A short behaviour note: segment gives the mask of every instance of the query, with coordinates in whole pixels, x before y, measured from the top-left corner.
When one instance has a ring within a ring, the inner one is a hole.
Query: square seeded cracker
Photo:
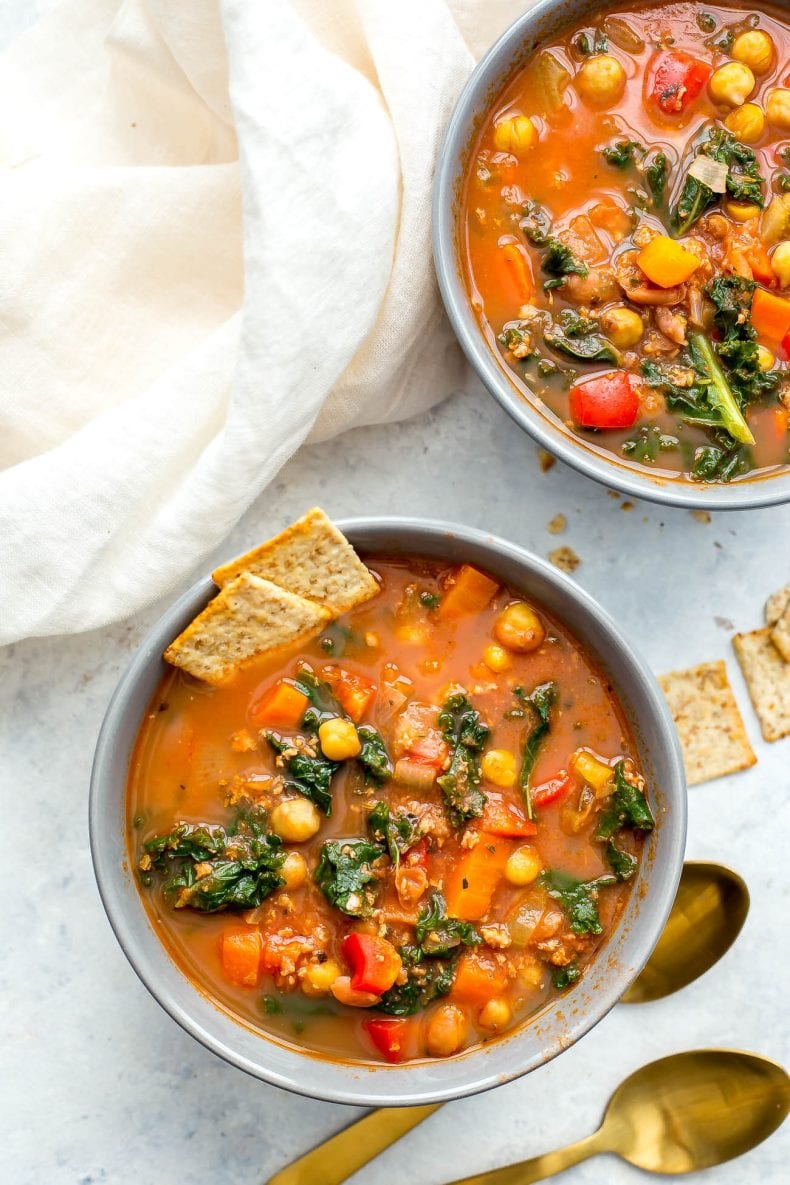
[[[212,577],[221,588],[245,571],[272,582],[298,595],[319,603],[329,610],[332,617],[337,617],[376,595],[380,589],[376,580],[359,558],[351,545],[320,508],[314,508],[274,538],[214,571]]]
[[[330,612],[318,604],[289,592],[270,582],[248,573],[243,573],[224,587],[163,653],[165,660],[199,679],[214,684],[221,683],[246,661],[315,634],[331,620]]]
[[[759,719],[764,739],[770,743],[790,734],[790,663],[785,662],[772,640],[770,626],[747,633],[736,634],[733,639],[733,645],[747,684],[754,709]]]
[[[790,663],[790,601],[785,608],[782,614],[771,628],[770,633],[771,641],[781,656],[785,663]]]
[[[659,677],[659,683],[667,700],[680,737],[688,784],[694,785],[747,768],[757,761],[748,739],[736,700],[728,680],[724,661],[719,660]]]
[[[765,606],[765,621],[768,626],[774,626],[780,619],[790,603],[790,585],[786,585],[768,597]]]

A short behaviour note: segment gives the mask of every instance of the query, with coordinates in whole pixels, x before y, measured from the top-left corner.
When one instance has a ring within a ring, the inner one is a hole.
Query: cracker
[[[693,785],[747,768],[756,762],[727,674],[724,661],[720,660],[659,677],[659,683],[667,700],[680,737],[688,784]]]
[[[747,684],[754,709],[759,719],[764,739],[769,742],[777,740],[790,733],[790,664],[785,662],[771,639],[771,627],[734,635],[733,645]]]
[[[332,619],[327,609],[246,571],[227,584],[164,652],[165,660],[201,680],[214,684],[221,683],[240,666],[251,659],[316,634]]]
[[[790,602],[790,585],[786,585],[785,587],[772,594],[767,600],[765,606],[765,618],[767,626],[772,626],[776,624],[784,612]]]
[[[320,508],[314,508],[274,538],[214,571],[213,580],[221,587],[238,577],[241,572],[246,571],[272,582],[293,593],[319,603],[327,608],[333,617],[337,617],[376,595],[380,589],[376,580],[359,558],[350,544]]]
[[[771,629],[770,634],[772,642],[786,663],[790,663],[790,603],[788,603],[780,617]]]

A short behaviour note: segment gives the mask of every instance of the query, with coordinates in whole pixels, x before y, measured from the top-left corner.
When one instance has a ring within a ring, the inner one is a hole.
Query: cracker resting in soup
[[[463,196],[460,231],[470,298],[489,340],[525,392],[538,399],[590,448],[610,451],[619,461],[705,482],[731,481],[788,464],[790,389],[790,34],[777,7],[659,4],[606,7],[537,50],[520,66],[491,108],[472,147]]]
[[[227,681],[212,687],[174,669],[165,675],[140,729],[128,785],[129,843],[146,906],[167,949],[186,975],[223,1008],[245,1025],[327,1056],[395,1063],[454,1054],[514,1028],[576,982],[617,922],[638,869],[644,836],[654,823],[629,730],[611,690],[577,640],[543,612],[477,569],[415,558],[375,556],[365,559],[380,580],[380,594],[342,616],[305,644],[246,663]]]

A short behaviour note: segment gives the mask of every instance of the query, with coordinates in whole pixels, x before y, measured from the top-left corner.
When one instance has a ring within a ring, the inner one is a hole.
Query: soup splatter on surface
[[[790,33],[779,9],[678,3],[618,6],[601,11],[593,25],[571,28],[530,56],[495,101],[472,148],[461,213],[462,253],[472,300],[486,335],[527,397],[537,399],[590,447],[614,453],[621,462],[701,482],[725,482],[787,465],[790,386]]]
[[[202,991],[246,1025],[316,1052],[353,1060],[401,1061],[448,1056],[514,1028],[577,980],[618,921],[639,864],[645,834],[654,824],[631,736],[611,690],[577,641],[552,619],[481,571],[414,558],[375,556],[367,560],[382,585],[379,594],[297,648],[245,664],[231,679],[211,687],[177,670],[166,673],[142,725],[131,765],[128,792],[129,844],[146,907],[169,954]]]

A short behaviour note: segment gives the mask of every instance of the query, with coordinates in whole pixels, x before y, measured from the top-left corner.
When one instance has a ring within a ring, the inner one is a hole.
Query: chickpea
[[[505,877],[512,884],[518,886],[524,886],[535,881],[542,870],[542,863],[536,850],[528,845],[522,845],[509,856],[505,868]]]
[[[538,140],[538,131],[532,120],[527,116],[519,114],[501,120],[496,123],[494,130],[494,145],[501,151],[511,153],[517,156],[526,152],[535,146]]]
[[[576,84],[583,99],[591,105],[598,107],[612,106],[623,96],[626,83],[626,72],[619,60],[611,55],[604,54],[593,57],[583,64],[576,78]]]
[[[493,627],[496,640],[508,650],[523,653],[535,650],[543,643],[545,631],[537,615],[525,602],[519,601],[508,605],[497,617]]]
[[[304,842],[317,834],[321,824],[321,817],[316,807],[309,800],[300,797],[280,802],[271,812],[270,824],[274,832],[287,842],[296,843]]]
[[[512,1009],[506,998],[496,997],[488,1001],[481,1010],[477,1021],[482,1028],[495,1032],[499,1031],[506,1027],[512,1018]]]
[[[761,371],[769,371],[775,365],[775,358],[772,352],[765,346],[758,344],[757,351],[758,366]]]
[[[426,1045],[429,1055],[437,1057],[451,1056],[462,1047],[468,1032],[468,1023],[465,1014],[457,1005],[448,1003],[439,1006],[429,1018],[426,1034]]]
[[[760,208],[756,205],[748,202],[732,200],[727,200],[724,204],[724,210],[730,218],[737,222],[747,222],[760,216],[761,212]]]
[[[643,336],[644,330],[644,324],[641,316],[635,311],[623,305],[617,305],[607,310],[601,315],[600,322],[601,330],[614,346],[620,349],[627,349],[637,344]]]
[[[302,886],[307,878],[307,864],[304,858],[299,852],[289,851],[280,869],[280,874],[284,880],[286,889],[293,890]]]
[[[340,718],[335,718],[323,722],[318,729],[318,735],[322,753],[331,761],[341,761],[355,757],[361,752],[361,743],[355,726],[351,721]]]
[[[765,31],[753,29],[743,32],[736,37],[731,50],[732,58],[748,66],[755,74],[760,75],[768,72],[772,64],[774,55],[774,46],[771,37]]]
[[[724,120],[725,126],[741,141],[749,144],[757,142],[763,134],[765,127],[765,116],[761,107],[755,103],[747,103],[730,112]]]
[[[495,644],[491,644],[484,649],[483,656],[483,662],[493,673],[501,673],[509,669],[512,664],[512,659],[506,650],[502,647]]]
[[[774,273],[777,277],[781,288],[785,288],[790,287],[790,241],[786,240],[779,243],[776,247],[771,257],[771,266]]]
[[[790,89],[781,86],[770,91],[767,96],[765,106],[766,116],[770,124],[782,131],[790,131]]]
[[[340,974],[331,984],[329,989],[331,993],[340,1003],[353,1007],[369,1008],[380,1000],[380,995],[369,992],[352,989],[350,976]]]
[[[484,755],[481,762],[482,774],[486,780],[500,787],[509,787],[515,784],[517,773],[517,765],[515,756],[512,752],[502,749],[490,749]]]
[[[755,77],[750,68],[741,62],[728,62],[714,71],[709,80],[709,93],[714,102],[734,107],[738,107],[745,103],[754,90],[756,83]]]
[[[342,969],[336,960],[330,958],[321,963],[317,962],[311,963],[306,967],[304,975],[301,980],[301,989],[307,996],[316,996],[325,995],[330,992],[332,985],[342,974]]]

